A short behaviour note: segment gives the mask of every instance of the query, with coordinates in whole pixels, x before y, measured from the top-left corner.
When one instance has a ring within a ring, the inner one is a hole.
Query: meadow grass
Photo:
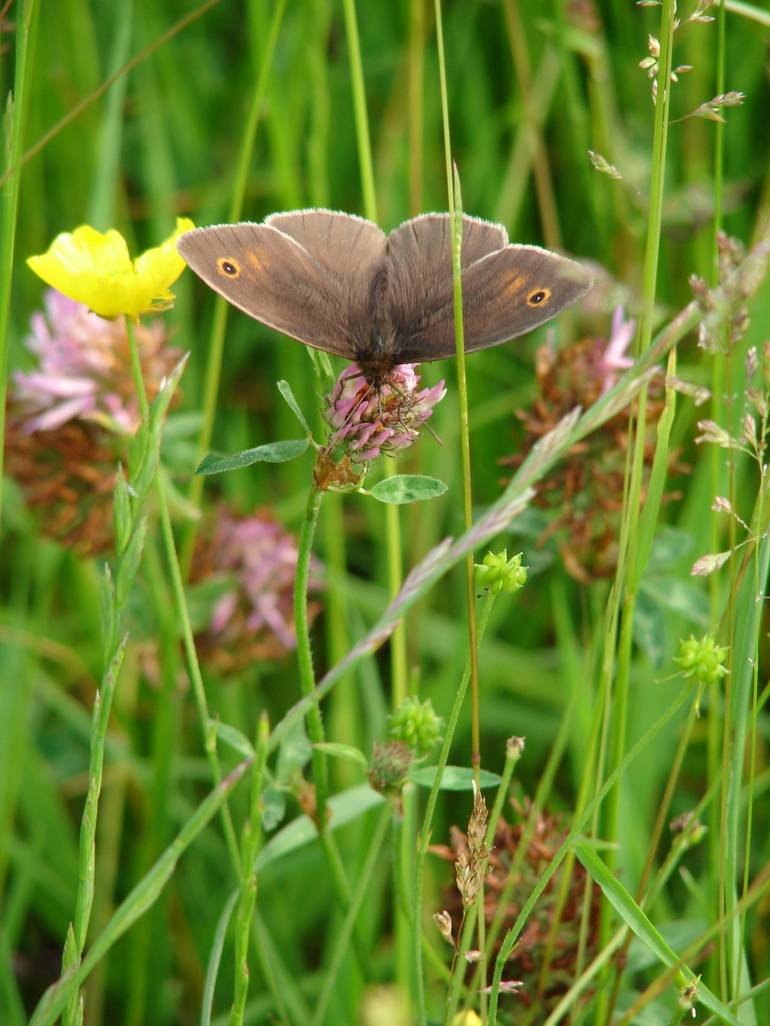
[[[766,587],[770,551],[766,471],[770,223],[767,49],[770,15],[757,3],[501,2],[210,0],[204,4],[18,0],[0,17],[5,111],[0,280],[0,399],[6,455],[0,509],[0,1023],[242,1024],[674,1024],[691,1020],[759,1026],[770,1018]],[[416,445],[371,465],[364,488],[387,494],[404,472],[445,482],[445,493],[403,506],[316,487],[307,439],[324,439],[323,398],[341,367],[230,309],[188,272],[174,284],[168,344],[188,353],[162,381],[141,357],[142,336],[126,321],[125,392],[139,397],[135,437],[116,440],[112,463],[95,462],[85,494],[54,477],[44,505],[29,498],[69,450],[19,439],[16,372],[37,367],[26,342],[45,290],[24,260],[81,223],[121,230],[135,254],[167,237],[178,215],[204,225],[312,206],[357,212],[389,229],[422,210],[462,211],[504,223],[512,239],[561,249],[589,263],[598,285],[584,301],[529,337],[463,359],[460,318],[457,360],[420,367],[426,385],[447,378],[448,393]],[[208,625],[229,585],[200,563],[221,523],[254,513],[292,533],[271,535],[275,551],[294,545],[293,579],[279,596],[297,648],[243,632],[214,643]],[[113,545],[90,556],[51,536],[76,500],[79,514],[101,509]],[[271,445],[247,468],[211,477],[194,473],[205,452],[237,453]],[[402,717],[433,740],[402,780],[404,748],[387,744]],[[628,350],[599,372],[617,305],[624,307]],[[489,550],[505,554],[490,570],[473,571]],[[18,452],[39,460],[25,478]]]

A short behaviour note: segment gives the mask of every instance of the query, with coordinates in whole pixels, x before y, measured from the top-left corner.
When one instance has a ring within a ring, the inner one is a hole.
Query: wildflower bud
[[[712,420],[702,420],[697,423],[698,429],[703,433],[695,439],[696,444],[703,443],[709,443],[716,444],[724,448],[730,448],[734,446],[735,442],[729,433]]]
[[[373,789],[388,797],[395,797],[399,795],[406,781],[413,754],[408,744],[403,741],[392,741],[386,744],[375,742],[368,777]]]
[[[481,961],[483,957],[483,952],[477,949],[469,949],[465,954],[465,959],[469,964],[473,964],[477,963]]]
[[[742,436],[744,441],[750,446],[755,448],[757,444],[757,429],[755,420],[748,412],[743,416],[742,427]]]
[[[734,511],[732,505],[728,498],[721,496],[717,496],[711,506],[711,510],[715,512],[721,512],[730,514]]]
[[[500,994],[504,994],[517,993],[523,985],[523,981],[517,980],[500,981],[498,990]],[[482,989],[482,992],[487,994],[491,993],[492,989],[491,985]]]
[[[745,367],[746,378],[751,379],[757,371],[759,363],[757,349],[755,346],[749,348],[746,356]]]
[[[506,743],[506,757],[516,761],[520,759],[523,753],[525,746],[525,738],[523,737],[511,736]]]
[[[680,642],[679,655],[674,660],[681,668],[684,676],[692,678],[699,683],[708,684],[716,684],[728,672],[724,662],[727,656],[727,647],[717,645],[714,635],[710,633],[697,640],[693,635]]]
[[[392,740],[405,742],[417,758],[426,755],[440,739],[444,720],[436,714],[429,699],[421,703],[416,697],[407,697],[390,717],[389,735]]]
[[[433,914],[434,921],[441,935],[450,945],[454,945],[452,921],[450,913],[446,910]]]
[[[475,565],[477,586],[493,593],[497,594],[504,590],[509,593],[515,592],[522,588],[527,579],[528,568],[522,565],[523,553],[519,553],[509,560],[507,556],[507,550],[503,549],[501,553],[488,553],[480,564]]]

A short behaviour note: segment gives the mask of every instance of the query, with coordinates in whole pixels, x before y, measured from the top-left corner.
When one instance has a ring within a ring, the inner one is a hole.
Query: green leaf
[[[599,886],[606,897],[626,925],[648,948],[662,964],[670,968],[676,966],[688,982],[696,981],[696,976],[678,957],[630,894],[620,882],[608,869],[595,850],[594,846],[585,839],[576,839],[572,846],[577,856],[588,873]],[[734,1026],[740,1026],[739,1020],[732,1013],[706,986],[701,980],[697,980],[697,1000],[724,1021]]]
[[[394,475],[374,485],[368,493],[381,502],[391,504],[403,504],[428,500],[444,494],[447,490],[446,484],[435,478],[419,475]]]
[[[304,721],[300,720],[292,728],[281,744],[279,749],[276,766],[276,778],[279,783],[286,784],[290,783],[295,771],[304,767],[310,760],[312,756],[312,747],[306,733]]]
[[[366,756],[356,747],[338,743],[330,742],[316,742],[313,747],[333,757],[343,759],[354,762],[368,770],[369,766]]]
[[[268,787],[263,791],[262,798],[262,823],[263,829],[267,832],[274,830],[283,819],[286,813],[286,797],[285,792],[275,787]]]
[[[474,775],[471,767],[446,766],[442,774],[440,786],[440,790],[461,791],[472,790],[473,786]],[[422,787],[431,788],[434,782],[437,766],[433,766],[416,768],[410,771],[409,778],[412,782]],[[501,780],[499,775],[481,769],[479,779],[481,789],[497,787]]]
[[[282,379],[277,382],[278,389],[285,401],[297,418],[309,437],[312,437],[312,432],[308,423],[298,403],[288,382]]]
[[[197,475],[212,475],[246,467],[258,462],[277,463],[286,462],[299,456],[307,450],[309,442],[306,438],[296,440],[285,440],[271,443],[230,455],[221,455],[211,452],[205,455],[196,470]]]
[[[255,754],[254,748],[248,738],[239,730],[231,725],[215,720],[211,720],[211,726],[217,737],[233,748],[240,754],[247,758],[254,758]]]

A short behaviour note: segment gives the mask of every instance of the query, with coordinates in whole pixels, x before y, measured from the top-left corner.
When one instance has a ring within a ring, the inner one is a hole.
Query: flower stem
[[[462,309],[461,247],[462,243],[462,202],[459,178],[455,167],[453,172],[441,6],[440,0],[435,0],[435,12],[447,184],[450,215],[452,226],[452,250],[457,376],[463,482],[464,519],[466,531],[472,527],[472,493],[468,403],[465,367],[464,332]],[[471,675],[471,736],[472,748],[471,761],[474,774],[478,783],[481,762],[480,745],[480,710],[477,629],[475,609],[473,552],[466,554],[466,595]]]
[[[303,523],[300,531],[294,596],[294,612],[300,685],[303,696],[311,695],[316,687],[309,633],[307,598],[311,554],[323,493],[312,485],[310,490]],[[326,758],[323,752],[314,747],[312,757],[313,774],[316,796],[316,821],[320,834],[325,832],[328,792],[328,770]],[[319,702],[317,700],[310,708],[307,718],[310,739],[314,746],[324,741],[324,731]]]
[[[223,779],[216,746],[216,736],[212,729],[208,706],[187,606],[181,569],[175,546],[162,469],[159,465],[156,475],[156,487],[160,516],[161,532],[171,577],[172,592],[181,629],[188,673],[190,678],[204,740],[204,745],[215,785],[219,785]],[[143,419],[147,417],[149,407],[143,378],[139,353],[132,321],[126,316],[125,321],[135,387]],[[223,801],[221,812],[225,838],[234,871],[240,876],[240,858],[236,836],[228,805]]]

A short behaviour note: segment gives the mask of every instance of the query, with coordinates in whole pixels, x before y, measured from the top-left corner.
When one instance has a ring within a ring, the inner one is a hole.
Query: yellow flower
[[[177,218],[176,228],[173,234],[159,246],[148,250],[134,261],[130,258],[126,241],[118,231],[112,229],[103,234],[88,225],[80,226],[71,233],[63,233],[57,236],[45,254],[30,257],[27,262],[31,269],[48,284],[70,298],[86,305],[99,316],[110,319],[125,315],[136,319],[140,314],[166,309],[173,304],[174,295],[168,290],[185,267],[185,262],[177,252],[175,242],[180,235],[195,226],[189,218]]]
[[[481,1019],[477,1012],[470,1009],[465,1012],[458,1013],[453,1020],[453,1026],[481,1026]]]

